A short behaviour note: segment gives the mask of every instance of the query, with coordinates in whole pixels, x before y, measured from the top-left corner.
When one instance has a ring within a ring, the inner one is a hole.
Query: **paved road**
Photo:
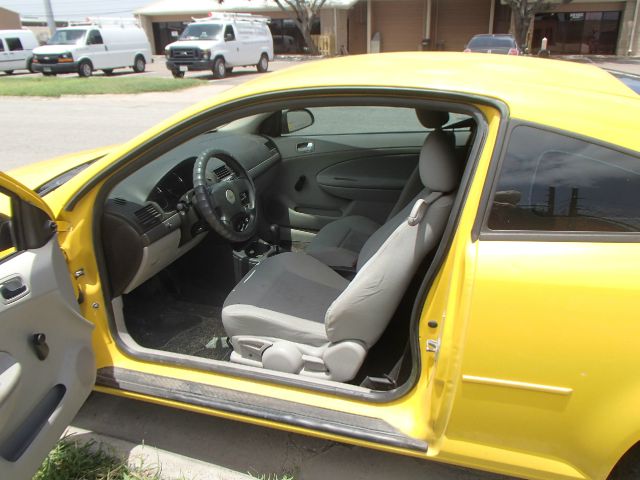
[[[243,473],[249,473],[256,477],[272,478],[276,475],[291,474],[297,480],[387,480],[395,478],[405,480],[508,480],[507,477],[463,469],[443,464],[366,449],[202,415],[97,393],[93,393],[74,421],[73,426],[131,442],[150,446]]]
[[[64,96],[60,98],[14,97],[0,97],[0,170],[5,171],[16,167],[65,154],[124,142],[183,109],[241,83],[265,74],[258,74],[255,69],[243,68],[233,72],[228,78],[213,81],[211,74],[206,72],[191,72],[186,75],[209,80],[204,86],[176,92],[147,93],[136,95],[114,95]],[[145,76],[171,76],[162,63],[158,62],[151,65]],[[276,71],[301,63],[294,61],[273,61],[269,71]],[[71,78],[75,75],[61,75],[60,78]],[[124,70],[120,75],[134,75]],[[21,78],[21,74],[10,78]]]

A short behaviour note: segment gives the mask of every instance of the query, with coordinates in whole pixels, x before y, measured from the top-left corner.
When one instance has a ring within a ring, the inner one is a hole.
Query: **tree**
[[[504,0],[511,8],[514,23],[514,35],[520,47],[524,49],[527,43],[527,40],[533,19],[536,13],[552,9],[554,3],[560,3],[567,4],[573,0],[562,0],[554,2],[546,0]]]
[[[326,0],[273,0],[282,11],[286,13],[295,22],[303,37],[309,53],[316,55],[320,52],[312,39],[311,34],[312,23],[317,16],[320,10],[326,2]],[[218,0],[221,5],[225,0]]]

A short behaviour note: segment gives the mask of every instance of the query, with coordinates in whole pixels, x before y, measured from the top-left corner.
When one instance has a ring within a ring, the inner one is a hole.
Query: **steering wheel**
[[[245,168],[227,151],[215,148],[211,148],[204,151],[198,156],[194,164],[193,177],[195,204],[202,217],[207,221],[214,231],[227,240],[234,242],[241,242],[250,239],[255,233],[257,229],[257,215],[255,185]],[[216,158],[226,164],[232,174],[225,179],[219,180],[213,169],[207,169],[207,165],[212,158]]]

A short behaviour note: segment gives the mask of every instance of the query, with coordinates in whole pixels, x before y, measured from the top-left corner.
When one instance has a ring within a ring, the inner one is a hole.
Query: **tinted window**
[[[0,52],[3,52],[4,50],[4,46],[3,41],[4,40],[0,39]]]
[[[103,44],[103,40],[99,31],[95,30],[92,30],[89,34],[87,42],[88,45],[98,45]]]
[[[493,230],[581,231],[640,232],[640,159],[613,150],[561,135],[528,127],[520,126],[513,131],[501,170],[488,225]]]
[[[231,25],[227,25],[224,33],[225,40],[235,40],[235,36],[233,28]]]
[[[512,38],[505,37],[474,37],[469,43],[468,48],[511,48],[516,46]]]
[[[7,46],[10,51],[16,51],[23,50],[23,47],[19,38],[6,38]]]

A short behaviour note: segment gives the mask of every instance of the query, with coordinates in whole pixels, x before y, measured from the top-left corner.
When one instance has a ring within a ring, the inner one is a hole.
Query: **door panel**
[[[6,248],[7,236],[3,239],[2,252],[4,258],[0,264],[0,478],[21,479],[30,478],[88,396],[95,379],[95,362],[91,344],[93,325],[80,315],[66,263],[58,244],[57,236],[53,235],[42,247],[27,249]],[[20,229],[22,219],[12,218],[13,228]],[[3,215],[5,224],[10,218]],[[3,202],[4,212],[8,202]]]
[[[328,223],[346,215],[364,215],[382,224],[391,210],[407,180],[417,165],[419,152],[426,134],[422,132],[411,133],[298,136],[291,136],[274,139],[282,156],[281,169],[273,186],[265,199],[267,217],[270,221],[291,229],[317,231]]]

